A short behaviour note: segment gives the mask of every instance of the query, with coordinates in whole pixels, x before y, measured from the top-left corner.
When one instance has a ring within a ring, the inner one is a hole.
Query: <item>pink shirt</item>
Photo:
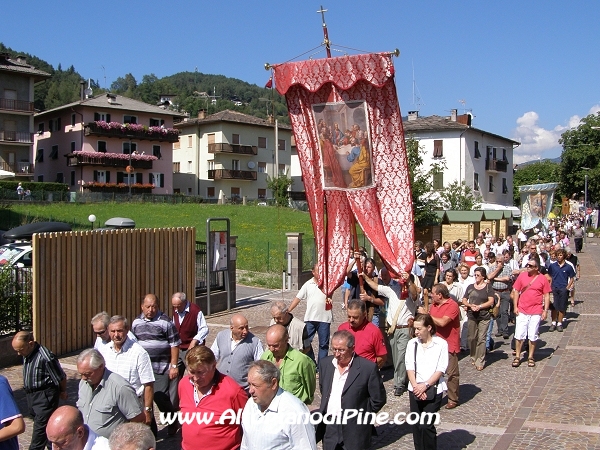
[[[540,273],[529,287],[527,287],[533,279],[527,272],[522,272],[518,277],[512,288],[520,292],[520,291],[524,290],[519,297],[518,304],[518,308],[519,312],[530,315],[542,314],[544,305],[544,295],[552,291],[547,278]]]

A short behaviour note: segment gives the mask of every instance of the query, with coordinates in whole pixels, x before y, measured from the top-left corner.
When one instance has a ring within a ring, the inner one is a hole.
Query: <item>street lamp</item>
[[[89,222],[91,222],[92,227],[92,231],[94,228],[94,223],[96,220],[97,219],[95,215],[94,214],[90,214],[88,217]]]
[[[132,136],[127,136],[129,139],[129,164],[126,169],[126,171],[128,175],[128,182],[129,200],[131,200],[132,194],[131,189],[131,177],[133,172],[132,159]]]
[[[586,233],[587,220],[586,216],[587,212],[587,194],[588,190],[587,187],[588,179],[588,175],[587,171],[591,169],[586,167],[581,167],[581,169],[585,171],[585,175],[584,196],[584,223],[583,227],[584,233],[584,242],[586,245],[587,241],[587,231]]]

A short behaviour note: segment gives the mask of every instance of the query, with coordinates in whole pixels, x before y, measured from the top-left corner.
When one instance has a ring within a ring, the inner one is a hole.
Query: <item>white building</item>
[[[513,209],[513,183],[513,151],[520,143],[493,133],[471,127],[471,118],[470,114],[458,115],[454,109],[450,117],[430,116],[421,118],[416,111],[409,112],[408,118],[404,120],[405,137],[413,136],[424,150],[423,159],[423,166],[427,168],[436,161],[445,164],[445,170],[432,181],[434,190],[442,190],[455,181],[463,182],[481,196],[482,209]]]
[[[221,191],[228,198],[239,199],[245,196],[249,199],[266,199],[273,196],[267,189],[267,176],[273,177],[286,174],[291,177],[292,139],[291,127],[280,123],[277,128],[277,154],[275,154],[275,128],[274,123],[238,112],[226,110],[207,116],[201,111],[197,119],[187,119],[173,126],[180,131],[179,142],[174,144],[173,157],[173,173],[174,191],[190,195],[199,195],[209,199],[218,199]],[[297,190],[303,190],[300,182],[295,182],[299,185]]]

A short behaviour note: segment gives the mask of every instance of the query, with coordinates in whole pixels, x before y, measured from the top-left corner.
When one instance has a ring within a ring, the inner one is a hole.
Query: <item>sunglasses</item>
[[[537,268],[537,265],[527,264],[526,267],[529,268]]]

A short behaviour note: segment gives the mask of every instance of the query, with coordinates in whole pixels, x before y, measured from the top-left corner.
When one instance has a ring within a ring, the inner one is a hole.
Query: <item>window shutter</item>
[[[164,174],[161,173],[159,176],[160,178],[160,187],[163,188],[164,186]]]
[[[434,152],[433,156],[434,158],[439,157],[443,157],[443,140],[434,140]]]
[[[95,169],[93,172],[93,181],[95,181],[96,182],[98,178],[98,173]]]
[[[141,173],[137,173],[135,174],[136,176],[136,183],[142,184],[143,182],[143,174]]]
[[[123,176],[123,172],[117,172],[117,183],[119,184],[123,183],[124,178]]]
[[[106,171],[105,174],[105,179],[106,183],[109,183],[110,181],[110,171]]]
[[[149,182],[150,184],[154,184],[154,175],[153,173],[149,173]]]
[[[160,123],[161,126],[164,125],[164,119],[162,119],[161,118]]]
[[[94,113],[94,121],[100,121],[100,114],[98,113]]]
[[[106,122],[111,122],[111,116],[110,114],[106,114]]]

